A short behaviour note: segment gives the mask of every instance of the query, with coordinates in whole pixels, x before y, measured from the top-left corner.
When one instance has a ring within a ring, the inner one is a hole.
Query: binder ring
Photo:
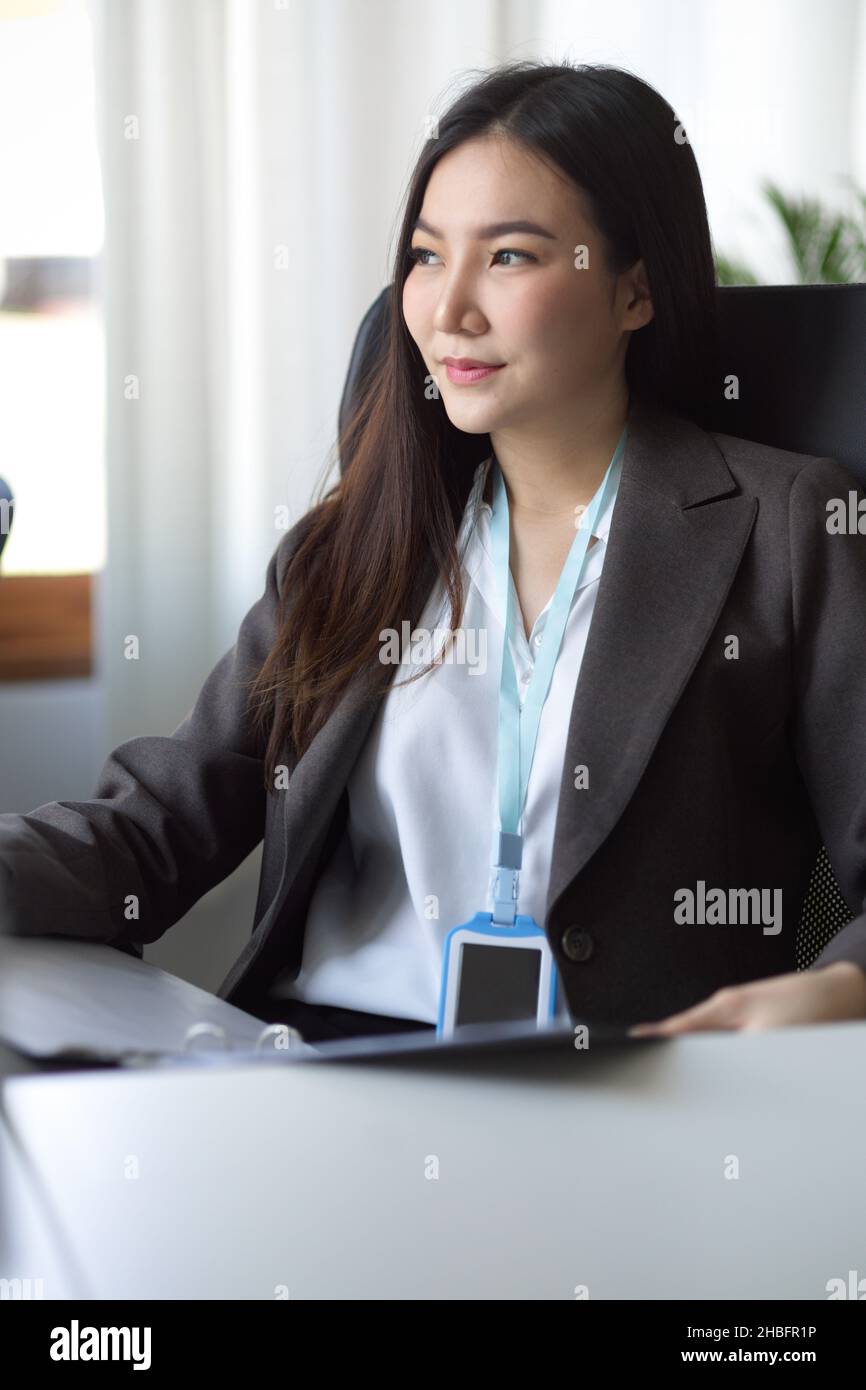
[[[230,1044],[225,1029],[218,1025],[203,1021],[192,1025],[185,1031],[182,1051],[191,1051],[191,1045],[195,1045],[199,1039],[208,1038],[219,1042],[225,1051],[230,1049]]]

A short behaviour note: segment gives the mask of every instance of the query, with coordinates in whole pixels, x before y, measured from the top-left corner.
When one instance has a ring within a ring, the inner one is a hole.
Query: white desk
[[[272,1299],[281,1284],[293,1299],[573,1299],[575,1286],[587,1284],[591,1299],[827,1299],[826,1280],[866,1270],[866,1025],[850,1023],[760,1033],[697,1035],[573,1059],[559,1056],[267,1066],[233,1064],[207,1071],[92,1072],[10,1077],[3,1083],[2,1224],[9,1236],[0,1261],[0,1277],[44,1277],[46,1297]],[[10,1128],[17,1134],[29,1161],[9,1161]],[[737,1181],[724,1177],[731,1154],[740,1162]],[[140,1176],[124,1175],[134,1159]]]

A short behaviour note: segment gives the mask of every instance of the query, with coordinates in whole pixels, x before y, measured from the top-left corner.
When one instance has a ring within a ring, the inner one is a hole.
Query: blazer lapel
[[[713,438],[688,420],[650,406],[632,404],[621,478],[594,612],[572,706],[557,813],[546,914],[548,918],[564,891],[611,831],[628,804],[660,736],[719,617],[744,552],[757,512],[757,498],[741,494]],[[574,768],[586,765],[591,792],[574,789]]]

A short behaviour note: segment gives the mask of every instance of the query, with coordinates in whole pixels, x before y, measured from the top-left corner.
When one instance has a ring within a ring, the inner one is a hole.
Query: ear
[[[631,321],[626,326],[631,329],[640,328],[652,320],[654,313],[645,265],[641,257],[623,276],[625,313]]]

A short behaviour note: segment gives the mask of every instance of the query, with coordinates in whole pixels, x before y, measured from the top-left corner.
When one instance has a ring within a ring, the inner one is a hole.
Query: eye
[[[514,249],[504,248],[494,253],[495,256],[515,256],[520,257],[525,261],[532,262],[537,259],[530,254]]]
[[[427,255],[436,255],[429,248],[421,247],[410,247],[407,253],[410,260],[422,265],[429,265],[427,261],[421,258]]]
[[[408,258],[418,264],[427,266],[431,264],[425,257],[437,255],[430,248],[422,247],[410,247],[407,252]],[[494,258],[503,256],[518,257],[523,261],[529,263],[534,262],[538,259],[529,253],[510,248],[503,248],[493,253]]]

